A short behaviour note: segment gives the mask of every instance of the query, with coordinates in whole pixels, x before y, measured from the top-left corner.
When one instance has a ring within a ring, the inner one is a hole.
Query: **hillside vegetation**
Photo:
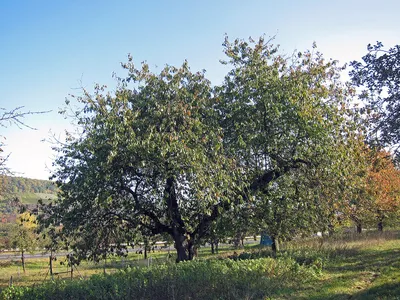
[[[56,198],[57,188],[53,181],[26,178],[22,177],[17,177],[5,176],[2,178],[1,187],[0,200],[1,202],[0,207],[3,206],[11,200],[14,201],[17,199],[23,204],[36,204],[40,198],[44,200]],[[10,205],[6,205],[10,208]]]
[[[53,181],[36,179],[21,177],[4,176],[2,181],[3,189],[5,194],[20,193],[38,193],[51,194],[55,194],[57,190],[56,186]]]

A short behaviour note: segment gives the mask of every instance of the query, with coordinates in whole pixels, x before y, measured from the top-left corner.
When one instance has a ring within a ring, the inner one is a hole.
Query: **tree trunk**
[[[379,232],[383,232],[383,220],[381,219],[380,218],[377,225],[378,229]]]
[[[182,234],[178,233],[176,229],[173,238],[175,243],[175,247],[177,252],[177,255],[176,262],[186,261],[189,260],[189,256],[187,250],[187,244],[186,237]]]
[[[329,224],[328,227],[328,233],[329,237],[332,237],[334,233],[334,228],[333,224]]]
[[[277,237],[271,237],[272,239],[272,245],[271,245],[273,253],[276,254],[278,251],[279,253],[280,248],[279,247],[279,238]]]
[[[215,248],[216,254],[218,254],[219,242],[219,240],[217,240],[215,244]]]
[[[210,243],[211,247],[211,253],[214,254],[215,254],[214,243],[212,242]]]
[[[49,258],[49,270],[51,278],[52,280],[53,278],[53,251],[51,251],[51,254]]]
[[[26,273],[25,264],[25,260],[24,251],[22,248],[21,253],[21,258],[22,266],[24,274]]]
[[[177,255],[176,262],[179,262],[188,260],[188,255],[187,255],[185,247],[182,245],[177,245],[176,247]]]
[[[197,251],[198,247],[190,244],[193,244],[191,243],[188,244],[189,260],[191,260],[196,257],[197,257]]]
[[[192,241],[189,241],[187,244],[187,251],[189,255],[188,256],[188,260],[193,260],[194,257],[197,256],[197,250]]]
[[[377,213],[378,214],[377,218],[378,222],[377,227],[379,232],[383,232],[383,223],[384,215],[382,211],[380,210],[378,210]]]
[[[144,259],[147,259],[147,247],[145,244],[144,251]]]
[[[361,234],[362,232],[362,225],[360,222],[356,224],[356,229],[358,234]]]
[[[239,232],[237,232],[233,239],[233,244],[236,249],[238,249],[241,245],[241,233]]]

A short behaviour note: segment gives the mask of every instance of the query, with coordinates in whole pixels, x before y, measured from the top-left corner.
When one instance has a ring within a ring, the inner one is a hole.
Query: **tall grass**
[[[368,292],[361,293],[360,288],[365,288],[372,284],[392,284],[400,290],[399,284],[391,281],[395,272],[390,268],[398,259],[399,232],[391,232],[381,233],[368,231],[362,234],[343,233],[330,238],[314,238],[300,239],[283,244],[281,252],[276,255],[269,249],[253,247],[241,253],[225,253],[213,259],[206,259],[176,264],[172,262],[152,266],[148,268],[132,267],[109,274],[96,275],[86,280],[65,281],[59,280],[34,287],[11,287],[2,292],[0,299],[248,299],[287,298],[288,295],[306,297],[303,295],[322,295],[322,299],[333,293],[358,293],[364,297]],[[382,294],[382,288],[375,287],[377,291],[373,295]]]
[[[37,287],[30,287],[8,288],[0,295],[5,299],[261,299],[275,294],[282,289],[295,289],[300,284],[313,279],[316,275],[313,270],[300,265],[290,258],[262,258],[253,260],[206,260],[153,266],[149,268],[130,268],[111,275],[95,275],[88,280],[67,282],[63,281],[57,281]]]

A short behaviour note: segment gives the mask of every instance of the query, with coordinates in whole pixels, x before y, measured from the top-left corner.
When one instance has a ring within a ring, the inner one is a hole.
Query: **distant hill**
[[[46,193],[51,194],[56,193],[57,188],[54,182],[48,180],[30,179],[30,178],[6,176],[5,181],[6,188],[9,192],[32,193]]]
[[[47,180],[42,180],[19,177],[3,176],[1,184],[2,189],[0,193],[0,202],[6,202],[17,199],[23,204],[29,205],[33,205],[37,204],[38,200],[42,199],[46,201],[56,198],[57,188],[54,182]]]

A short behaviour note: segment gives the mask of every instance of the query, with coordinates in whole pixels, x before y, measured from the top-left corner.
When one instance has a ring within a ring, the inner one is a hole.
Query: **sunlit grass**
[[[328,239],[322,242],[318,240],[309,240],[304,243],[292,244],[290,247],[300,249],[314,249],[316,253],[327,258],[324,263],[323,274],[320,280],[316,281],[312,285],[304,286],[296,293],[292,295],[294,299],[300,298],[309,299],[350,299],[400,299],[400,236],[398,231],[380,233],[372,231],[360,235],[356,234],[350,234]]]
[[[331,238],[305,238],[282,244],[282,249],[278,257],[289,257],[297,261],[300,265],[317,266],[317,273],[321,265],[321,271],[316,279],[304,283],[294,289],[283,286],[279,290],[274,292],[272,299],[400,299],[400,232],[394,231],[379,233],[372,230],[362,234],[351,234],[337,235]],[[0,284],[1,288],[8,287],[10,276],[13,276],[14,285],[37,285],[49,280],[48,267],[49,259],[27,259],[27,273],[23,275],[19,261],[1,261]],[[94,274],[111,274],[128,266],[136,266],[147,267],[149,261],[143,259],[143,255],[130,253],[128,257],[108,259],[97,264],[90,262],[83,262],[74,271],[74,278],[88,278]],[[218,254],[212,256],[210,248],[206,247],[201,248],[198,253],[200,259],[209,258],[215,258],[224,259],[236,252],[239,256],[244,252],[253,257],[275,257],[269,248],[260,248],[256,243],[252,245],[247,245],[244,249],[236,250],[229,246],[220,247]],[[169,256],[165,250],[148,253],[152,264],[162,264],[168,261],[173,265],[175,260],[175,252],[171,251]],[[62,272],[67,270],[67,266],[60,266],[59,261],[54,263],[54,272]],[[62,278],[70,280],[70,273],[54,275],[54,278]]]
[[[176,254],[174,250],[168,251],[165,250],[161,251],[148,252],[148,259],[143,259],[144,255],[130,252],[127,257],[111,257],[106,260],[103,260],[97,263],[90,261],[82,261],[79,266],[74,266],[73,271],[73,278],[85,279],[95,274],[101,274],[105,273],[110,274],[122,269],[135,266],[146,267],[149,265],[160,264],[170,261],[171,263],[175,262],[175,258]],[[26,258],[26,273],[24,274],[22,269],[21,260],[18,252],[9,252],[6,254],[12,258],[9,260],[0,260],[0,290],[9,286],[11,277],[14,286],[29,286],[43,283],[52,279],[49,270],[49,257],[37,258]],[[70,267],[67,266],[65,256],[61,257],[57,257],[56,261],[53,261],[53,279],[71,279]],[[223,257],[233,253],[233,247],[225,245],[219,248],[218,254],[213,255]],[[204,247],[199,249],[198,254],[198,258],[206,258],[212,256],[210,247]],[[248,250],[258,245],[246,245],[241,251]]]
[[[13,285],[21,286],[39,284],[52,279],[49,270],[49,257],[41,258],[26,258],[26,273],[23,272],[20,258],[15,257],[11,260],[0,260],[0,289],[9,285],[11,276]],[[86,278],[95,274],[108,273],[112,273],[120,269],[130,266],[146,266],[150,264],[165,262],[168,256],[168,252],[157,252],[148,254],[149,260],[143,259],[143,255],[139,255],[131,252],[126,258],[111,258],[96,263],[89,261],[83,261],[77,266],[73,266],[73,278]],[[67,264],[66,257],[57,257],[56,261],[53,261],[53,279],[71,279],[70,267]]]

